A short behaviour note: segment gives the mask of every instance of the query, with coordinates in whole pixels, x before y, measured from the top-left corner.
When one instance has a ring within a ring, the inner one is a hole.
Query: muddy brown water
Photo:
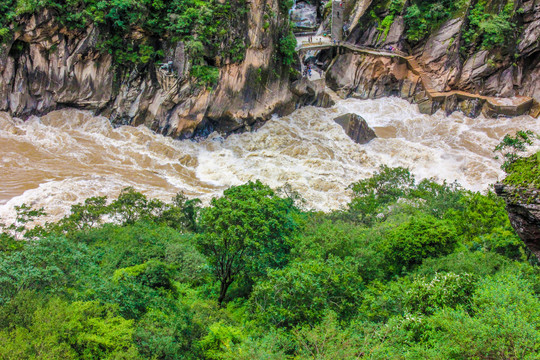
[[[167,200],[179,191],[206,201],[221,194],[225,188],[258,179],[273,187],[289,184],[305,198],[307,207],[322,210],[335,209],[343,206],[350,200],[346,188],[350,183],[369,176],[382,164],[409,167],[418,179],[433,178],[438,181],[457,181],[469,189],[482,190],[503,177],[499,161],[493,159],[492,150],[504,135],[519,129],[531,130],[540,133],[540,120],[525,116],[509,119],[468,118],[459,112],[446,117],[441,111],[432,116],[420,114],[416,106],[396,97],[376,100],[340,100],[330,109],[307,107],[281,118],[275,117],[256,132],[232,135],[225,139],[215,134],[200,142],[181,141],[154,134],[145,127],[112,127],[106,118],[93,116],[90,112],[69,109],[58,111],[23,122],[0,112],[0,219],[7,223],[14,218],[13,206],[25,203],[38,207],[45,207],[50,219],[57,219],[68,212],[70,206],[91,196],[117,196],[122,188],[131,186],[149,196]],[[364,117],[380,137],[365,145],[355,144],[346,136],[341,127],[333,122],[333,118],[348,112],[354,112]]]

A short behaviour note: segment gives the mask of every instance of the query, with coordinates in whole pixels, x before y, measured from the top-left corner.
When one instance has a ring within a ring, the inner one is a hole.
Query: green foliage
[[[47,224],[46,229],[37,228],[27,234],[32,235],[39,231],[60,234],[69,234],[80,231],[87,231],[102,224],[104,218],[112,219],[124,226],[133,224],[138,221],[153,222],[157,224],[164,224],[179,231],[195,231],[197,219],[200,209],[200,199],[189,199],[182,193],[177,194],[170,203],[165,203],[159,200],[147,198],[144,194],[136,192],[133,188],[129,187],[122,190],[118,198],[107,204],[107,197],[92,197],[87,199],[81,204],[72,205],[70,215],[53,224]],[[16,228],[20,220],[7,229]],[[23,225],[18,231],[26,231]]]
[[[500,152],[504,158],[504,162],[501,166],[501,169],[507,171],[512,164],[519,158],[519,153],[525,152],[528,145],[532,145],[534,138],[539,137],[529,130],[525,131],[520,130],[516,132],[515,136],[513,136],[506,134],[502,141],[495,147],[494,152]]]
[[[297,44],[296,39],[292,31],[289,31],[289,33],[281,37],[279,41],[279,46],[278,48],[280,56],[284,65],[290,66],[294,64],[295,60],[296,52],[296,48]]]
[[[407,28],[407,39],[413,42],[416,42],[421,40],[439,25],[450,18],[455,13],[460,9],[460,1],[444,0],[413,0],[411,5],[407,9],[404,17]]]
[[[503,181],[504,183],[518,187],[540,187],[540,152],[537,153],[525,158],[518,158],[505,169],[507,176]]]
[[[39,227],[32,229],[27,228],[27,226],[40,217],[46,215],[43,208],[35,209],[23,203],[22,205],[14,207],[16,214],[15,222],[7,226],[4,224],[0,224],[1,233],[3,238],[7,240],[10,239],[14,240],[24,238],[22,237],[31,238],[36,235],[43,229]]]
[[[241,28],[247,20],[248,8],[244,0],[232,0],[224,2],[213,0],[53,0],[7,0],[0,3],[0,39],[6,40],[10,35],[9,26],[21,21],[17,16],[38,12],[46,8],[53,10],[57,21],[69,30],[80,31],[93,25],[98,27],[100,36],[97,48],[103,52],[111,54],[116,64],[125,67],[142,66],[163,58],[162,44],[168,39],[189,41],[195,38],[203,46],[204,52],[190,53],[190,58],[198,65],[206,61],[214,62],[215,58],[219,57],[237,62],[243,59],[247,42],[247,33],[239,36],[230,36],[231,31]]]
[[[499,276],[483,280],[480,284],[472,299],[472,311],[470,315],[461,309],[441,311],[427,321],[426,327],[430,328],[427,341],[433,348],[439,349],[441,357],[476,358],[484,357],[491,358],[509,358],[532,359],[536,358],[540,350],[538,346],[540,339],[539,333],[540,323],[539,300],[532,292],[530,284],[513,274],[504,273]]]
[[[81,281],[82,275],[91,271],[92,263],[89,249],[83,244],[78,244],[61,237],[49,237],[29,242],[22,250],[0,254],[0,305],[6,303],[19,292],[25,290],[31,290],[51,294],[67,294],[71,289],[85,285]]]
[[[405,311],[412,313],[417,313],[425,315],[432,315],[437,309],[448,308],[455,308],[459,305],[463,305],[466,309],[476,285],[475,279],[471,274],[465,273],[461,274],[449,273],[437,273],[432,279],[422,278],[415,279],[410,285],[406,295],[405,304]]]
[[[194,326],[189,310],[185,308],[172,312],[165,312],[156,309],[152,309],[141,318],[135,330],[133,337],[140,354],[145,358],[151,358],[171,360],[181,358],[191,358],[190,354],[193,343],[192,333]]]
[[[399,198],[406,197],[410,192],[414,184],[414,176],[406,169],[400,167],[396,168],[391,168],[385,165],[381,165],[380,170],[370,178],[353,183],[350,187],[353,193],[353,198],[349,206],[350,212],[362,222],[366,224],[372,224],[379,213],[386,209],[389,204],[396,202]]]
[[[199,85],[205,85],[209,87],[215,86],[218,82],[219,78],[219,70],[217,67],[201,65],[194,65],[191,70],[190,73],[193,77],[197,79]]]
[[[275,326],[292,327],[304,323],[315,324],[323,318],[326,310],[335,311],[342,318],[350,317],[357,302],[362,288],[362,279],[358,273],[358,268],[351,258],[343,260],[331,256],[327,261],[311,260],[300,262],[295,262],[283,269],[268,271],[268,280],[260,282],[254,289],[252,296],[250,300],[253,311],[267,323]]]
[[[58,222],[30,232],[33,209],[23,206],[16,224],[5,227],[0,237],[0,358],[11,359],[300,359],[338,359],[357,358],[386,359],[537,359],[540,352],[540,273],[537,265],[525,260],[523,244],[511,228],[502,201],[490,192],[483,194],[463,190],[458,184],[438,184],[428,179],[417,183],[407,169],[382,168],[371,178],[352,184],[353,196],[349,210],[327,213],[303,212],[296,206],[298,198],[288,189],[278,192],[258,182],[230,188],[201,210],[197,201],[178,194],[171,203],[160,203],[128,188],[108,204],[107,198],[92,198],[73,207],[71,214]],[[216,280],[223,285],[230,281],[230,290],[216,287]],[[115,223],[102,224],[107,219],[115,219]]]
[[[138,353],[132,341],[133,327],[133,322],[115,315],[114,310],[94,302],[77,302],[69,303],[53,298],[48,304],[37,308],[27,326],[18,326],[10,331],[0,331],[0,353],[4,359],[127,359],[139,359]]]
[[[504,200],[491,191],[484,195],[477,193],[467,193],[461,198],[459,208],[453,209],[449,212],[447,217],[450,218],[457,228],[464,240],[473,240],[483,234],[490,234],[496,229],[507,229],[511,228],[507,213],[506,213]]]
[[[236,327],[219,322],[211,324],[208,334],[200,340],[199,344],[203,351],[205,358],[215,360],[225,359],[224,353],[230,351],[235,344],[242,342],[245,337],[241,330]]]
[[[296,211],[291,200],[278,197],[273,190],[258,181],[235,187],[232,187],[225,191],[223,197],[213,199],[210,207],[203,212],[201,222],[202,235],[199,239],[199,247],[202,253],[207,256],[212,267],[214,275],[221,285],[218,303],[222,303],[229,287],[238,277],[246,276],[250,278],[263,275],[268,268],[280,267],[287,263],[290,246],[289,240],[299,227],[294,215]]]
[[[363,356],[360,337],[357,332],[348,327],[343,327],[335,313],[330,311],[318,325],[311,327],[305,326],[294,331],[294,339],[298,349],[299,358],[304,359],[318,359],[322,360],[341,359],[355,359]]]
[[[384,42],[386,39],[391,26],[393,24],[394,20],[394,15],[387,15],[382,21],[380,25],[377,29],[377,30],[382,32],[382,41]]]
[[[516,38],[515,31],[517,27],[515,21],[513,21],[514,9],[514,0],[509,0],[502,9],[495,9],[499,13],[494,13],[487,8],[488,2],[483,0],[477,3],[470,11],[468,18],[468,27],[463,36],[465,45],[472,47],[477,43],[481,44],[482,48],[487,49],[491,49],[495,47],[510,45]]]
[[[284,14],[288,14],[294,3],[294,1],[292,0],[279,0],[279,7],[280,11]]]
[[[388,263],[389,269],[394,272],[399,273],[421,263],[424,258],[431,257],[435,257],[445,255],[451,253],[454,249],[457,243],[457,234],[453,224],[445,220],[439,220],[430,216],[418,216],[410,221],[402,224],[389,232],[383,245],[384,252]]]

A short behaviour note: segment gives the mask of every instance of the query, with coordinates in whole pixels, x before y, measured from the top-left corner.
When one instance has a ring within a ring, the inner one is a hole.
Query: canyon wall
[[[420,69],[422,80],[404,59],[357,53],[348,51],[334,59],[326,74],[330,87],[344,96],[352,96],[360,98],[376,98],[384,96],[398,96],[419,103],[421,112],[431,113],[442,107],[449,112],[460,110],[470,116],[478,116],[484,106],[481,100],[463,98],[459,96],[432,100],[425,92],[427,86],[433,92],[461,91],[488,97],[510,98],[523,96],[533,98],[530,114],[536,117],[540,114],[540,15],[540,0],[535,0],[508,2],[504,0],[472,1],[463,9],[432,29],[421,39],[413,41],[406,24],[407,10],[417,2],[404,1],[400,10],[391,11],[391,4],[397,1],[373,1],[357,0],[349,7],[348,20],[349,33],[346,42],[363,48],[392,50],[411,57],[412,61]],[[476,18],[470,13],[480,5],[486,8],[484,15],[491,11],[494,18],[508,5],[507,11],[512,14],[508,21],[514,28],[515,39],[510,43],[499,46],[486,47],[481,38],[468,39],[476,34],[470,22]]]
[[[189,75],[189,60],[184,43],[163,40],[164,61],[173,61],[178,74],[171,76],[154,63],[130,68],[119,67],[109,53],[98,50],[99,27],[91,25],[84,30],[73,31],[59,25],[55,12],[47,9],[21,17],[12,37],[0,47],[0,110],[24,118],[34,114],[42,114],[62,107],[73,107],[92,110],[111,119],[114,123],[136,125],[144,124],[159,133],[182,138],[204,134],[216,129],[226,133],[249,128],[256,123],[267,120],[273,113],[283,114],[292,112],[297,106],[308,104],[320,104],[320,91],[313,85],[295,86],[290,66],[283,65],[276,56],[282,31],[289,28],[287,16],[280,12],[278,0],[254,0],[248,3],[247,23],[229,30],[247,38],[248,44],[243,61],[216,63],[220,73],[217,85],[210,87],[202,85]],[[146,35],[135,28],[129,36],[137,39]]]

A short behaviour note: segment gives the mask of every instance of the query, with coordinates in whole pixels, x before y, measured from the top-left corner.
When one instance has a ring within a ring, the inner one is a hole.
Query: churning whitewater
[[[357,180],[368,177],[382,164],[409,167],[418,179],[433,178],[439,182],[456,180],[467,189],[482,190],[503,177],[499,162],[493,159],[493,149],[505,134],[521,129],[540,133],[540,122],[528,116],[506,119],[468,118],[457,112],[447,117],[441,111],[432,116],[420,114],[416,106],[395,97],[375,100],[338,100],[335,106],[329,109],[310,107],[301,108],[289,116],[273,118],[256,132],[232,135],[225,139],[215,134],[202,141],[178,140],[154,134],[145,127],[112,127],[106,118],[94,116],[90,113],[72,109],[57,111],[41,117],[33,117],[24,122],[0,112],[0,146],[2,154],[0,164],[0,216],[4,222],[10,222],[14,215],[13,207],[24,203],[37,207],[44,207],[51,219],[56,219],[69,212],[70,206],[92,196],[117,196],[122,188],[131,186],[149,196],[167,200],[181,190],[191,197],[198,197],[205,201],[220,194],[227,187],[258,179],[274,188],[289,184],[305,198],[307,207],[320,210],[337,209],[349,201],[348,185]],[[365,145],[356,145],[332,119],[349,111],[363,116],[380,137]]]

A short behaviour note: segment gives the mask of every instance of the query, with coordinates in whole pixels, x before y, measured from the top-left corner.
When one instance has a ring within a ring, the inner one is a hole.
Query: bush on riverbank
[[[540,278],[537,266],[527,261],[527,251],[511,229],[502,201],[491,193],[485,195],[464,190],[456,184],[439,184],[426,180],[417,183],[408,170],[382,167],[372,178],[352,184],[353,198],[348,209],[330,213],[306,212],[296,206],[298,198],[289,191],[275,191],[258,182],[231,188],[205,208],[179,194],[170,204],[150,199],[128,188],[117,199],[93,198],[72,208],[72,213],[59,222],[26,232],[29,209],[23,207],[17,231],[6,226],[0,240],[0,357],[8,359],[52,358],[79,359],[105,358],[138,359],[275,359],[292,358],[345,359],[366,356],[375,359],[435,359],[497,357],[536,358],[540,352]],[[103,223],[112,218],[116,223]],[[27,241],[16,240],[26,235]]]

